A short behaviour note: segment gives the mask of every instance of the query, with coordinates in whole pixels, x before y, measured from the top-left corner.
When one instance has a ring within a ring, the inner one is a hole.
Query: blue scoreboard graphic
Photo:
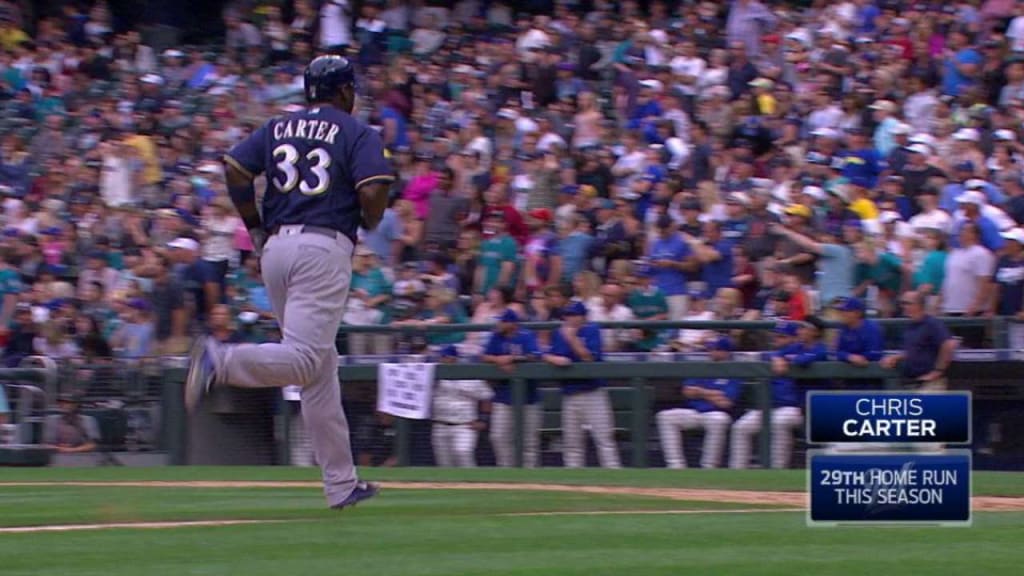
[[[965,445],[971,443],[971,398],[969,393],[897,393],[844,391],[809,393],[807,401],[807,442],[827,447],[808,451],[808,490],[809,496],[808,525],[827,526],[853,524],[897,524],[967,526],[971,525],[971,451],[966,449],[945,450],[947,446]],[[871,452],[855,451],[865,446]]]
[[[971,398],[969,392],[955,392],[928,394],[842,391],[838,392],[809,392],[807,399],[807,440],[811,443],[845,443],[849,442],[970,444],[971,440]]]

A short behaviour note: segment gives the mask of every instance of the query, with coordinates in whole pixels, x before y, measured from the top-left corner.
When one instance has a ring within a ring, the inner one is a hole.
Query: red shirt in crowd
[[[506,224],[509,235],[513,237],[519,246],[524,246],[529,235],[529,231],[520,213],[512,206],[508,204],[500,205],[491,204],[484,207],[481,216],[481,221],[485,221],[489,216],[496,215],[501,217]]]

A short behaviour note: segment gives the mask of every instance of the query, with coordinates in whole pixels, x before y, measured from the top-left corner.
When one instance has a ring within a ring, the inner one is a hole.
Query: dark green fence
[[[609,362],[557,368],[543,363],[520,364],[512,374],[468,357],[464,363],[437,366],[437,378],[476,379],[510,383],[514,394],[516,437],[522,439],[522,408],[528,380],[540,382],[549,416],[557,428],[558,381],[599,377],[609,381],[623,448],[632,454],[626,462],[638,467],[649,465],[648,450],[653,413],[660,395],[663,405],[671,387],[674,399],[683,378],[717,377],[742,379],[747,385],[744,406],[751,408],[771,406],[770,365],[753,352],[737,354],[733,362],[711,363],[701,354],[622,353],[609,355]],[[151,405],[159,414],[159,440],[150,449],[167,453],[170,464],[189,464],[189,439],[195,440],[196,423],[185,416],[181,399],[181,385],[184,379],[184,358],[155,358],[142,362],[105,364],[97,366],[63,365],[60,377],[42,386],[51,402],[59,391],[92,391],[92,398],[101,402],[111,397]],[[1002,350],[960,350],[950,373],[951,386],[1005,402],[1024,400],[1022,351]],[[208,410],[227,427],[243,412],[252,422],[267,422],[274,413],[284,419],[286,431],[288,412],[277,391],[264,391],[261,401],[249,401],[258,393],[233,389],[219,393],[220,397]],[[351,406],[353,397],[361,399],[363,414],[372,409],[378,363],[412,361],[412,357],[389,355],[381,356],[341,357],[340,375],[345,391],[346,404]],[[790,376],[798,380],[878,380],[893,388],[900,385],[899,375],[875,365],[859,368],[836,362],[821,362],[805,370],[793,369]],[[608,327],[661,329],[762,330],[773,328],[774,322],[627,322],[602,325]],[[344,327],[346,332],[388,331],[393,333],[462,331],[467,332],[493,329],[491,325],[439,325],[426,328],[396,327]],[[413,463],[412,434],[420,425],[398,419],[395,425],[395,453],[401,466]],[[945,319],[951,327],[985,325],[995,342],[1005,342],[1008,319],[953,319]],[[766,410],[761,445],[761,461],[769,461],[771,410]],[[881,320],[888,330],[898,332],[907,320]],[[287,441],[283,441],[276,462],[288,462]],[[524,324],[541,330],[556,327],[556,323]],[[516,449],[521,463],[521,442]],[[38,377],[38,370],[24,374]],[[82,374],[93,374],[88,382]],[[424,461],[418,451],[416,461]],[[9,379],[22,373],[10,373]]]

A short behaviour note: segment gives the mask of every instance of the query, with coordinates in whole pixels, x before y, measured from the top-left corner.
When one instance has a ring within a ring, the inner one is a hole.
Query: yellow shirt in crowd
[[[849,205],[849,209],[856,214],[863,220],[874,220],[878,218],[879,214],[878,208],[873,201],[867,198],[861,198],[854,201]]]

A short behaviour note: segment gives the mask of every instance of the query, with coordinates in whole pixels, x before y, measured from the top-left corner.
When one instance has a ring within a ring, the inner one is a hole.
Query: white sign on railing
[[[411,362],[413,363],[381,363],[378,368],[378,397],[377,410],[397,417],[422,420],[430,417],[435,367],[434,363]]]

